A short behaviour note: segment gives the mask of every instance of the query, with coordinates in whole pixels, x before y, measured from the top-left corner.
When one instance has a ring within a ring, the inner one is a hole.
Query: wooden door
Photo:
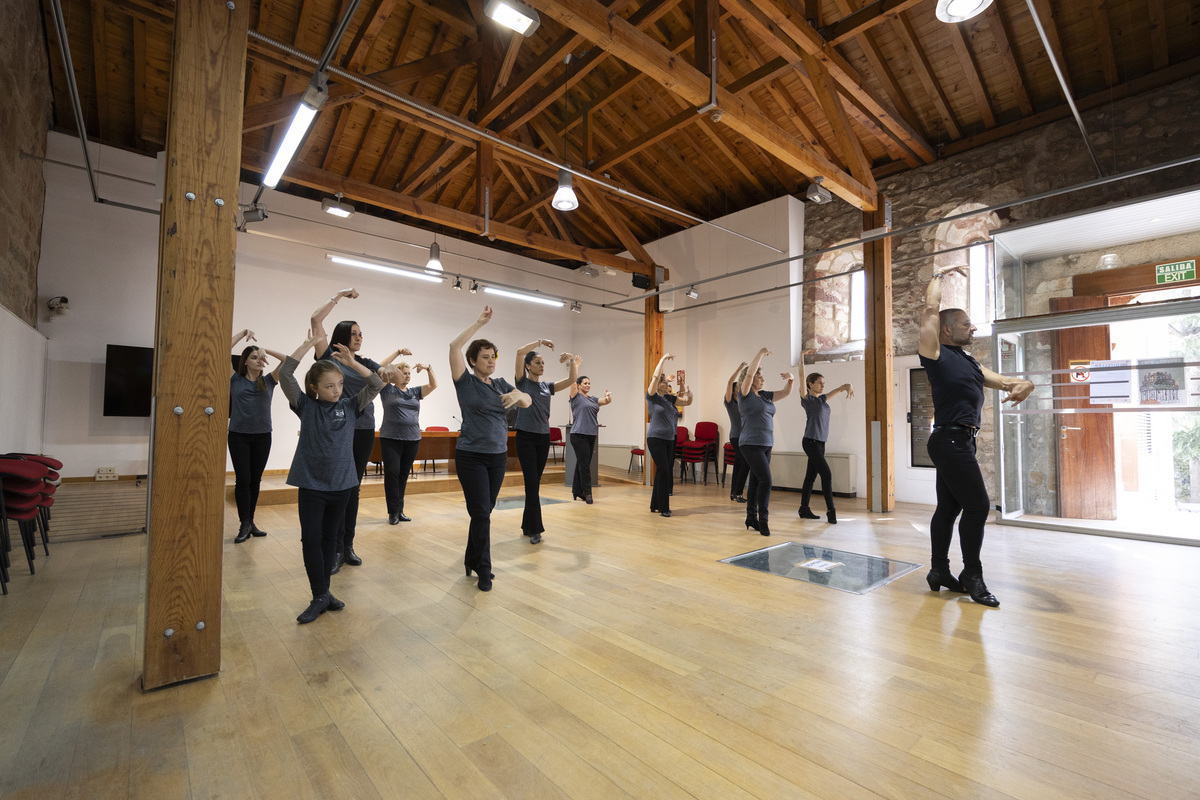
[[[1058,444],[1058,476],[1059,516],[1064,518],[1112,520],[1116,518],[1116,471],[1112,414],[1091,413],[1075,414],[1056,414],[1056,433]],[[1109,326],[1101,325],[1060,330],[1053,333],[1053,369],[1069,370],[1074,362],[1111,359]],[[1094,404],[1089,401],[1089,383],[1072,381],[1070,374],[1056,375],[1056,409],[1111,408],[1111,405]],[[1103,297],[1067,297],[1050,299],[1050,307],[1053,312],[1105,307],[1108,301]]]

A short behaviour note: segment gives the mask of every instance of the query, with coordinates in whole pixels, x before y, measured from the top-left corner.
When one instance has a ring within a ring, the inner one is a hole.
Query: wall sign
[[[1187,281],[1194,281],[1196,277],[1196,262],[1195,259],[1154,265],[1156,285],[1161,285]]]

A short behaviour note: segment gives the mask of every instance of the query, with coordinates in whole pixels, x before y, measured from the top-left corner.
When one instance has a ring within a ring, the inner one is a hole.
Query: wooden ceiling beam
[[[950,139],[961,139],[961,128],[937,79],[913,28],[906,16],[902,15],[893,20],[893,29],[904,47],[914,71],[930,98],[945,126]]]
[[[829,45],[836,46],[867,32],[872,28],[892,18],[924,1],[925,0],[875,0],[839,20],[820,28],[818,32]]]
[[[1057,24],[1052,7],[1049,0],[1032,0],[1050,45],[1051,53],[1061,69],[1064,82],[1066,83],[1068,91],[1074,94],[1073,84],[1070,76],[1068,63],[1065,59]]]
[[[909,104],[877,42],[875,31],[865,31],[859,41],[865,58],[885,93],[905,121],[915,130],[922,131],[919,118]],[[843,15],[847,15],[853,11],[850,0],[834,0],[835,4]]]
[[[303,96],[303,92],[296,92],[246,108],[243,114],[243,133],[265,128],[288,120],[293,116]],[[339,107],[363,96],[365,91],[353,84],[337,84],[329,87],[329,97],[321,111]]]
[[[1147,0],[1147,8],[1149,19],[1149,27],[1153,65],[1156,71],[1164,69],[1169,65],[1169,44],[1167,32],[1167,21],[1164,0]]]
[[[107,26],[104,0],[93,0],[91,7],[93,74],[95,84],[97,117],[97,134],[101,141],[110,141],[110,119],[109,104]],[[80,137],[86,140],[87,136],[86,131],[79,131]]]
[[[332,193],[341,192],[348,199],[385,208],[410,217],[479,235],[484,233],[485,221],[480,216],[436,205],[364,182],[348,178],[294,161],[285,172],[289,182]],[[534,248],[558,256],[610,266],[625,272],[652,275],[653,268],[633,260],[614,256],[602,251],[531,233],[493,220],[488,227],[490,235],[502,241]],[[242,167],[258,174],[265,173],[271,159],[270,153],[242,148]]]
[[[1117,66],[1107,5],[1107,0],[1091,0],[1091,5],[1097,48],[1097,53],[1100,58],[1106,84],[1110,87],[1115,86],[1119,81],[1119,72]]]
[[[347,56],[342,63],[345,70],[353,72],[359,72],[369,55],[383,27],[387,22],[398,0],[374,0],[357,30],[347,49]]]
[[[808,53],[803,53],[802,58],[806,70],[814,88],[815,96],[831,127],[843,162],[853,176],[877,195],[877,188],[871,172],[870,164],[857,137],[851,129],[849,120],[840,99],[837,89],[828,72],[820,61]]]
[[[985,128],[993,128],[996,123],[995,118],[988,95],[983,83],[982,74],[964,36],[960,25],[953,24],[945,26],[945,29],[965,75],[977,107],[981,115]]]
[[[797,11],[787,0],[728,0],[730,9],[736,4],[742,9],[754,11],[763,16],[772,38],[781,38],[820,60],[843,91],[861,103],[886,131],[923,161],[930,162],[936,159],[936,154],[920,133],[909,126],[891,107],[872,92],[849,63],[833,46],[826,44],[819,34]]]
[[[1000,60],[1005,69],[1010,84],[1015,94],[1019,109],[1024,117],[1028,117],[1034,115],[1034,109],[1012,47],[1012,35],[1010,26],[1004,14],[999,8],[999,4],[994,3],[985,10],[985,16],[992,34],[996,49],[992,55]]]
[[[578,31],[589,39],[640,71],[645,73],[689,104],[700,106],[709,101],[709,79],[690,65],[679,61],[670,51],[623,20],[607,14],[606,9],[594,0],[532,0],[533,5],[566,26]],[[717,88],[717,104],[724,113],[722,122],[765,148],[803,174],[825,176],[829,190],[859,209],[875,207],[876,194],[859,181],[840,169],[809,145],[782,131],[779,127],[726,90]]]
[[[147,57],[146,44],[146,24],[143,20],[133,19],[133,60],[134,120],[135,137],[141,145],[145,140],[143,125],[144,118],[147,112],[146,103],[146,61]]]
[[[366,76],[367,78],[392,87],[397,87],[405,83],[450,72],[478,61],[482,52],[482,43],[477,40],[468,43],[461,47],[441,52],[437,52],[431,48],[429,56],[375,73]],[[444,42],[446,30],[443,29],[438,32]]]
[[[759,193],[759,197],[766,197],[768,193],[766,188],[754,171],[749,169],[730,144],[725,140],[724,129],[718,123],[714,123],[707,116],[702,123],[701,128],[713,144],[733,165],[740,173],[745,181],[751,184]]]

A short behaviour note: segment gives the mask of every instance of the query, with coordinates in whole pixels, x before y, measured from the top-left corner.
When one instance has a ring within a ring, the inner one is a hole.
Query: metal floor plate
[[[724,559],[720,562],[859,594],[864,594],[921,567],[923,565],[803,543],[787,542]]]
[[[499,497],[493,510],[500,511],[521,508],[523,509],[525,504],[524,496]],[[544,506],[568,502],[563,500],[540,497],[540,505]]]

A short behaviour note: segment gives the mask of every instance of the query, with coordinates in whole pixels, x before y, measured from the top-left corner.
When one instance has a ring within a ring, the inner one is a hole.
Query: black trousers
[[[549,433],[541,434],[517,430],[515,437],[515,445],[523,476],[525,493],[524,509],[521,528],[526,536],[544,532],[540,502],[540,482],[547,462],[550,445]]]
[[[675,439],[647,438],[647,448],[656,468],[656,473],[654,482],[650,507],[652,511],[670,511],[670,496],[673,489],[673,468],[676,443]]]
[[[827,510],[835,510],[833,502],[831,470],[824,456],[826,443],[822,441],[807,437],[802,440],[803,450],[808,460],[806,474],[802,488],[802,507],[807,508],[810,502],[811,495],[817,476],[822,480],[822,488]]]
[[[770,462],[772,447],[767,446],[743,445],[741,450],[747,462],[749,473],[747,495],[747,518],[755,518],[764,523],[768,521],[770,496],[772,485]]]
[[[575,469],[572,481],[572,489],[573,497],[577,496],[587,498],[591,497],[592,489],[591,461],[598,435],[571,433],[570,438],[575,457]]]
[[[345,509],[343,523],[339,532],[337,547],[337,552],[342,553],[348,548],[353,547],[361,486],[361,482],[365,474],[367,464],[374,445],[375,433],[372,429],[355,429],[353,439],[353,455],[358,483],[350,490],[351,494]]]
[[[389,514],[404,514],[404,500],[407,481],[420,444],[419,440],[404,440],[380,438],[384,469],[384,479],[387,510]]]
[[[272,438],[271,433],[251,434],[238,433],[230,431],[228,435],[228,446],[235,474],[235,496],[239,520],[242,524],[253,522],[262,476],[270,453]]]
[[[464,565],[481,573],[489,573],[491,569],[490,550],[490,515],[494,507],[503,483],[507,461],[507,453],[488,454],[461,450],[456,450],[455,456],[458,479],[462,487],[470,521],[467,544],[464,559]]]
[[[932,567],[949,570],[949,552],[955,519],[961,514],[959,525],[959,539],[965,572],[969,574],[981,574],[980,556],[990,501],[976,455],[976,440],[964,431],[943,428],[932,431],[926,447],[936,469],[936,486],[937,506],[930,524]]]
[[[739,445],[739,441],[737,437],[731,437],[730,440],[734,454],[733,473],[731,480],[731,496],[739,496],[743,494],[745,489],[749,470],[744,456],[741,452]]]
[[[330,585],[330,574],[336,555],[337,536],[352,489],[330,492],[298,488],[298,505],[303,559],[313,598],[318,598],[328,590]]]

